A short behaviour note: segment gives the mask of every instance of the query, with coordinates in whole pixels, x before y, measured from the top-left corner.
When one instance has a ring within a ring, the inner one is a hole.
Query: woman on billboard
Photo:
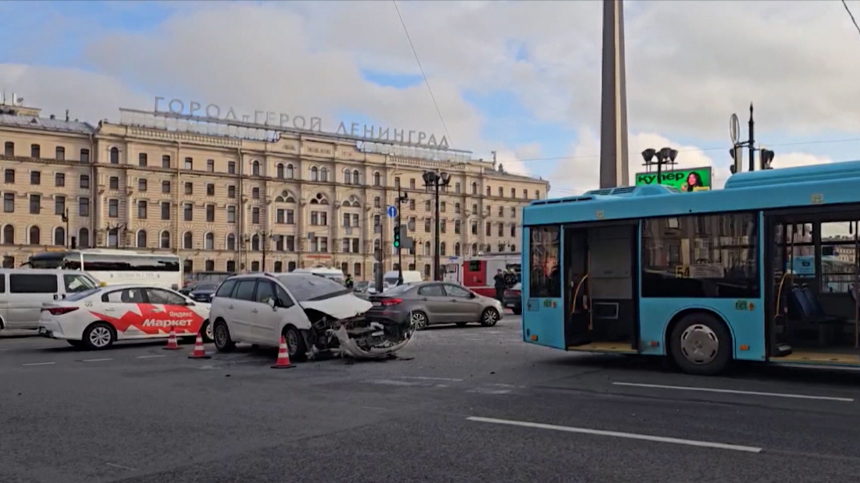
[[[694,172],[690,172],[687,178],[686,183],[682,185],[682,191],[689,192],[697,191],[701,190],[706,189],[703,185],[702,181],[698,173]]]

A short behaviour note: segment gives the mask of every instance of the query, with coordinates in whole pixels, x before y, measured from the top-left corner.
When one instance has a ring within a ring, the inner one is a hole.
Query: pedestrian
[[[354,282],[352,277],[351,274],[347,274],[345,279],[345,283],[344,284],[346,288],[351,289],[354,287]]]
[[[506,287],[506,283],[504,275],[502,269],[498,269],[497,273],[494,278],[494,284],[496,295],[496,299],[503,303],[504,303],[504,292]]]

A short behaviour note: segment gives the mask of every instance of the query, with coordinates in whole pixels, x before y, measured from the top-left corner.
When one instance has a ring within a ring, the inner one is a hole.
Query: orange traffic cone
[[[291,365],[286,344],[283,334],[280,339],[278,357],[275,365],[271,366],[273,368],[292,368],[295,366]]]
[[[197,336],[194,349],[193,354],[187,357],[190,359],[210,359],[211,356],[205,354],[205,349],[203,345],[202,335],[198,332]]]
[[[167,346],[162,349],[166,350],[176,350],[180,349],[177,340],[174,327],[171,325]]]

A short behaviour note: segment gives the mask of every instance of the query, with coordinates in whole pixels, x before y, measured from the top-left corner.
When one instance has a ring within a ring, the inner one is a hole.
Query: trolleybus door
[[[586,229],[564,229],[564,291],[567,346],[580,345],[588,342],[590,327],[590,311],[588,307],[588,239]]]

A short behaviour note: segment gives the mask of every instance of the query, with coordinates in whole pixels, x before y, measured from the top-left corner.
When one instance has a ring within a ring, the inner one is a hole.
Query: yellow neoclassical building
[[[374,248],[383,248],[385,270],[395,269],[397,258],[391,244],[394,221],[387,216],[387,207],[395,204],[399,189],[409,199],[400,205],[402,220],[416,246],[402,254],[404,269],[416,269],[430,277],[433,263],[434,191],[424,186],[423,172],[437,170],[449,173],[451,181],[440,194],[440,255],[466,257],[479,253],[517,252],[520,248],[521,208],[531,200],[546,197],[548,181],[506,173],[491,162],[464,158],[461,151],[455,161],[441,160],[438,151],[431,157],[369,152],[348,136],[280,128],[270,137],[210,134],[154,112],[141,122],[141,112],[124,110],[119,123],[102,121],[96,126],[68,118],[42,117],[39,109],[12,104],[0,105],[0,128],[3,211],[0,220],[0,254],[5,267],[20,266],[30,254],[67,247],[106,247],[179,254],[187,271],[291,270],[298,267],[325,266],[339,268],[359,279],[370,279],[374,268]]]

